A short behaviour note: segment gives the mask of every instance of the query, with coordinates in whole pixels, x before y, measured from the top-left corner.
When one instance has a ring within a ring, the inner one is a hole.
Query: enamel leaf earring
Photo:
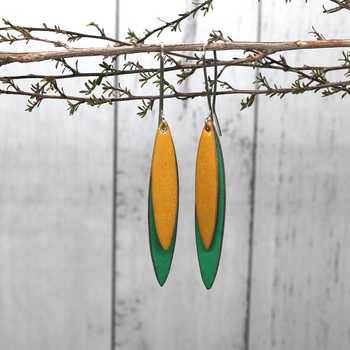
[[[175,150],[169,126],[164,117],[163,110],[164,64],[164,47],[162,42],[160,54],[160,88],[159,111],[158,128],[155,141],[152,160],[149,189],[148,210],[148,218],[150,249],[153,264],[157,280],[162,287],[168,276],[172,261],[174,250],[176,237],[178,214],[179,196],[178,173],[177,163]]]
[[[209,110],[209,115],[206,117],[204,126],[199,143],[197,156],[196,169],[195,202],[195,220],[197,251],[201,275],[204,283],[207,289],[211,288],[214,282],[218,268],[221,254],[225,216],[225,178],[223,157],[218,134],[222,136],[215,109],[217,77],[217,62],[216,51],[213,51],[214,59],[213,104],[211,101],[206,65],[206,53],[207,45],[211,42],[207,42],[203,49],[203,68],[206,92]],[[219,131],[217,132],[214,123]]]

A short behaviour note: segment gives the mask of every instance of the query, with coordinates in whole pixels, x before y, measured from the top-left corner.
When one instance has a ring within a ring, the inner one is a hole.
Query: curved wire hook
[[[163,111],[164,103],[164,90],[163,92],[164,86],[164,45],[162,41],[161,45],[160,56],[160,84],[159,82],[160,89],[159,106],[159,110],[158,127],[162,122],[162,127],[165,128],[165,120]]]
[[[206,92],[208,105],[210,113],[208,117],[213,121],[213,118],[218,129],[218,133],[221,137],[223,135],[222,134],[215,107],[216,106],[217,84],[218,73],[217,72],[217,57],[216,50],[213,51],[214,61],[214,82],[213,99],[212,97],[213,102],[211,104],[211,102],[208,79],[207,73],[206,60],[206,52],[207,46],[213,41],[209,41],[204,45],[203,49],[203,53],[202,57],[203,63],[203,68]]]

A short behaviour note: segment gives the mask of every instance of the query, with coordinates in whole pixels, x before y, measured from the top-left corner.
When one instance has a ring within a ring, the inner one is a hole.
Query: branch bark
[[[329,0],[332,2],[337,4],[338,5],[338,9],[343,9],[350,10],[349,6],[345,4],[338,0]]]
[[[41,61],[65,58],[82,57],[102,56],[106,57],[140,53],[160,52],[160,45],[152,44],[139,44],[131,46],[125,46],[97,48],[72,48],[59,51],[25,52],[0,52],[0,66],[16,62],[21,63],[41,62]],[[212,43],[207,46],[207,50],[211,51],[215,50],[219,51],[228,50],[255,50],[269,55],[277,52],[281,52],[297,50],[337,48],[350,48],[350,39],[332,39],[334,40],[301,41],[303,40],[288,42],[242,42],[228,41],[221,43]],[[182,52],[186,51],[201,52],[205,43],[201,44],[174,44],[164,45],[164,52]]]

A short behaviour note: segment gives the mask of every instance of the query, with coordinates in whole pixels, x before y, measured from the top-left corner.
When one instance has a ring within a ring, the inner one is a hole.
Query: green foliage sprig
[[[207,0],[201,3],[192,2],[194,5],[198,5],[194,9],[178,15],[178,18],[172,21],[166,21],[159,18],[158,19],[165,24],[153,30],[145,29],[142,37],[136,35],[132,30],[128,29],[128,34],[126,38],[128,40],[132,43],[141,44],[145,42],[144,41],[156,33],[158,38],[164,30],[169,28],[172,32],[181,31],[180,25],[182,21],[190,17],[194,18],[199,11],[203,11],[202,12],[204,16],[208,13],[210,9],[213,9],[212,2],[213,4],[213,0]]]
[[[132,74],[137,75],[140,87],[154,86],[159,88],[159,67],[145,67],[142,62],[124,59],[120,69],[116,68],[115,62],[117,55],[106,55],[95,72],[83,72],[79,67],[79,60],[72,62],[70,57],[84,56],[84,52],[76,56],[71,55],[72,49],[68,44],[86,38],[106,41],[114,47],[126,48],[125,52],[134,53],[140,48],[145,47],[144,43],[152,37],[159,37],[167,28],[172,32],[181,31],[181,22],[195,17],[200,12],[205,16],[213,7],[213,0],[207,0],[200,3],[193,3],[195,7],[189,11],[179,14],[177,18],[171,21],[160,20],[162,25],[152,30],[145,29],[142,35],[138,35],[130,28],[127,33],[126,41],[120,41],[106,35],[104,29],[92,21],[87,26],[97,30],[97,35],[68,31],[57,26],[49,27],[44,23],[42,28],[22,27],[15,25],[7,20],[3,20],[6,27],[0,28],[0,43],[13,44],[24,40],[27,44],[33,41],[43,42],[66,49],[68,55],[52,58],[58,73],[54,75],[41,75],[35,74],[7,76],[0,77],[0,82],[4,88],[0,90],[0,94],[26,95],[29,99],[26,111],[30,111],[39,106],[44,99],[63,99],[67,101],[70,115],[75,113],[82,104],[98,107],[102,105],[131,100],[140,100],[138,115],[144,118],[152,108],[159,95],[135,95],[129,87],[116,83],[114,78]],[[282,98],[288,94],[300,94],[312,91],[316,92],[321,91],[323,96],[329,96],[340,93],[342,98],[350,94],[350,80],[336,81],[331,79],[329,73],[333,71],[342,71],[345,78],[350,78],[350,52],[343,51],[338,64],[330,67],[311,67],[306,65],[299,67],[289,64],[286,57],[280,53],[291,49],[304,49],[307,42],[299,41],[285,46],[265,48],[258,43],[244,52],[241,57],[218,61],[219,70],[218,79],[220,86],[219,95],[244,94],[248,96],[241,101],[241,110],[253,106],[257,95]],[[190,92],[179,92],[177,87],[190,79],[197,70],[203,67],[202,57],[195,52],[204,47],[193,44],[193,54],[185,54],[165,49],[165,72],[179,71],[164,81],[164,98],[176,98],[182,100],[205,96],[204,91]],[[232,66],[256,69],[255,88],[249,89],[239,89],[223,75]],[[289,86],[283,87],[269,80],[265,74],[267,70],[279,71],[294,76]],[[61,82],[73,78],[84,78],[83,85],[77,94],[67,95]],[[235,43],[229,36],[216,29],[209,34],[208,40],[212,43],[226,45]],[[324,13],[330,14],[343,10],[350,10],[350,0],[328,0],[336,6],[328,9],[323,6]],[[35,32],[44,32],[63,37],[66,41],[45,39],[34,35]],[[322,34],[313,27],[310,33],[316,38],[314,42],[322,44],[328,42]],[[36,80],[30,87],[30,91],[23,90],[16,82],[26,79]],[[3,58],[0,54],[0,67],[16,61],[10,54]],[[213,66],[213,59],[206,59],[207,67]],[[210,90],[214,84],[213,80],[209,77]],[[159,61],[159,51],[154,58]],[[286,4],[292,0],[285,0]]]

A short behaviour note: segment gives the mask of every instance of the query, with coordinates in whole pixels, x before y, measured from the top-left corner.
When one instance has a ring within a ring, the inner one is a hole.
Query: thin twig
[[[259,90],[243,89],[237,89],[233,88],[229,90],[219,91],[218,90],[217,95],[245,94],[248,95],[260,95],[283,94],[291,93],[298,94],[291,88],[263,89]],[[40,94],[34,94],[30,92],[19,90],[21,91],[4,90],[0,89],[0,94],[17,95],[29,96],[40,99],[60,99],[78,101],[83,103],[91,101],[91,98],[87,98],[67,95],[63,94],[56,95]],[[108,98],[104,99],[104,103],[118,102],[140,100],[155,100],[159,99],[159,95],[139,95],[141,96],[131,95],[127,97]],[[202,92],[178,92],[171,94],[164,95],[164,98],[169,99],[173,98],[182,99],[191,99],[197,97],[205,97],[206,95]],[[343,88],[350,85],[350,80],[347,81],[326,83],[308,87],[308,91],[312,91],[336,87]]]
[[[94,39],[105,40],[116,43],[117,44],[125,46],[133,46],[133,45],[123,41],[117,40],[113,38],[101,35],[100,36],[83,33],[72,31],[70,31],[62,29],[45,27],[41,28],[42,27],[19,27],[28,31],[29,33],[34,32],[48,32],[67,35],[73,38],[85,38]],[[13,27],[9,26],[7,27],[0,27],[0,31],[7,31],[10,29],[15,30]]]
[[[200,10],[205,7],[210,7],[213,0],[207,0],[192,10],[183,14],[180,14],[178,18],[176,20],[169,22],[165,22],[165,24],[151,31],[148,31],[146,35],[138,40],[136,44],[144,43],[146,39],[153,35],[154,34],[159,32],[160,33],[165,29],[169,27],[171,27],[173,31],[176,31],[182,21],[189,17],[193,15]]]
[[[130,75],[144,73],[155,73],[159,72],[159,68],[144,68],[146,69],[132,70],[120,70],[116,72],[107,73],[95,72],[84,73],[78,72],[73,74],[51,75],[30,74],[26,75],[0,76],[0,80],[6,78],[15,80],[30,79],[40,79],[49,78],[57,80],[64,79],[94,77],[106,77],[118,75]],[[268,69],[284,71],[310,71],[318,69],[326,72],[344,70],[350,69],[350,66],[306,66],[298,67],[288,66],[291,68],[287,69],[285,67],[271,66],[270,65],[266,66],[258,64],[254,68],[264,69]],[[246,58],[242,58],[229,61],[221,61],[217,62],[217,66],[223,66],[223,69],[233,66],[252,68],[251,62],[252,61]],[[184,65],[163,68],[165,72],[181,70],[195,70],[203,68],[195,64],[182,64]],[[214,67],[214,62],[207,62],[207,67]],[[218,75],[222,75],[221,71]]]

